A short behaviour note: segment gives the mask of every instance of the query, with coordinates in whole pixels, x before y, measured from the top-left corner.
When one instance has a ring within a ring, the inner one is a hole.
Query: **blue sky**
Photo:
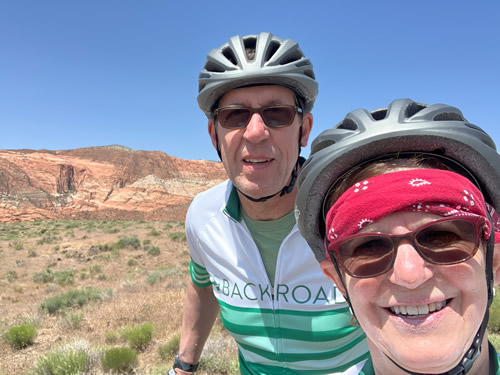
[[[312,137],[339,122],[348,112],[357,108],[377,109],[405,96],[424,103],[446,103],[459,107],[469,121],[484,128],[500,147],[500,134],[497,110],[500,106],[500,1],[425,0],[421,1],[368,1],[342,0],[308,1],[282,0],[225,1],[115,0],[0,0],[0,149],[43,149],[56,150],[117,144],[140,150],[159,150],[180,158],[218,160],[208,136],[206,118],[197,106],[197,76],[210,49],[220,46],[235,34],[254,34],[267,30],[280,37],[296,39],[305,53],[312,61],[319,84],[319,96],[315,105]],[[303,155],[309,155],[308,147],[303,150]]]

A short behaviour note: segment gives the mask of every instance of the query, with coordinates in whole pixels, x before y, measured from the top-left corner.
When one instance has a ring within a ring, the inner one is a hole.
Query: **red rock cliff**
[[[107,146],[62,151],[32,150],[0,150],[0,222],[54,219],[101,219],[124,220],[138,219],[155,220],[183,220],[189,203],[196,194],[226,179],[226,175],[221,163],[216,162],[183,160],[158,151],[138,151],[119,146]]]

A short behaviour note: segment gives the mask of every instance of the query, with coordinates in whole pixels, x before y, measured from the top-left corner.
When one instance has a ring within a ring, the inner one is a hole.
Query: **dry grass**
[[[4,340],[0,338],[0,374],[26,374],[42,355],[56,348],[78,340],[86,341],[91,347],[100,348],[114,345],[106,343],[106,333],[119,330],[124,327],[152,323],[154,327],[152,343],[139,356],[138,374],[166,374],[174,358],[162,359],[157,349],[180,331],[185,284],[189,276],[189,256],[185,239],[177,233],[184,231],[183,222],[107,222],[85,221],[48,221],[42,222],[0,224],[0,330],[0,336],[11,326],[27,321],[36,322],[39,332],[34,344],[21,350],[15,350]],[[228,374],[237,373],[237,350],[233,340],[218,324],[214,329],[202,357],[205,369],[201,368],[199,374]],[[52,315],[40,310],[39,306],[47,298],[86,286],[102,290],[112,289],[112,296],[99,302],[93,302]],[[73,271],[73,284],[33,281],[34,274],[48,271],[52,272]],[[137,237],[140,241],[160,249],[160,255],[152,255],[142,248],[118,248],[114,246],[120,239]],[[103,373],[97,367],[93,373]],[[120,341],[116,345],[127,345]]]

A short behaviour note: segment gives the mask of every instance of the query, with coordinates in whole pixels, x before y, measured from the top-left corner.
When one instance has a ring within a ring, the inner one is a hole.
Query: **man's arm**
[[[205,343],[209,335],[219,310],[219,305],[213,293],[213,289],[209,287],[202,288],[195,285],[190,278],[186,291],[186,297],[183,312],[183,318],[180,343],[179,348],[179,359],[187,363],[194,364],[198,362]],[[176,369],[176,374],[186,375],[191,373]]]

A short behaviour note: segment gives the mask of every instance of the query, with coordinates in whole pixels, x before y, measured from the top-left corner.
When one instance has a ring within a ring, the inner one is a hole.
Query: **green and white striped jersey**
[[[186,221],[186,232],[191,255],[191,278],[198,287],[212,287],[221,309],[221,320],[238,344],[241,374],[358,374],[368,356],[368,349],[364,333],[360,328],[352,326],[350,311],[343,297],[329,279],[324,276],[313,254],[295,226],[282,243],[278,254],[274,287],[270,283],[258,249],[241,217],[238,196],[229,180],[195,197],[189,209]]]

